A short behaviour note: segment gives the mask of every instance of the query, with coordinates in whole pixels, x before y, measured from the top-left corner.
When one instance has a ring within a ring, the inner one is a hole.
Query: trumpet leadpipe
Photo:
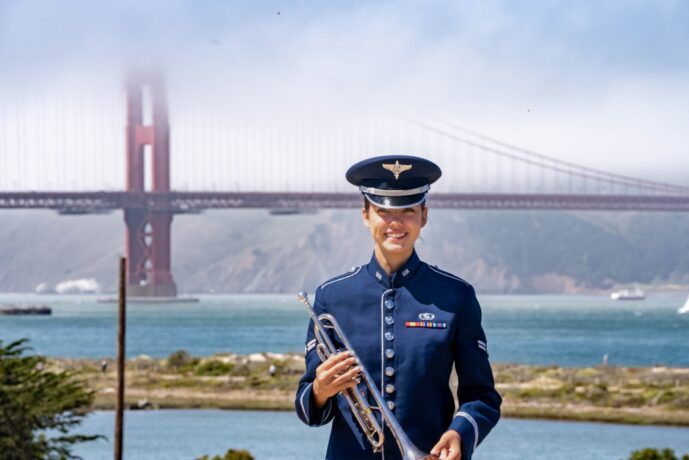
[[[371,407],[367,400],[366,395],[360,393],[358,387],[351,388],[340,392],[347,402],[356,421],[371,444],[374,452],[382,451],[385,439],[383,427],[387,425],[396,442],[404,460],[438,460],[436,456],[425,453],[415,446],[404,431],[394,415],[385,402],[381,391],[376,386],[366,367],[362,364],[353,348],[333,315],[326,313],[317,315],[308,298],[308,294],[303,291],[298,293],[297,298],[305,305],[313,324],[314,334],[317,340],[316,348],[321,361],[324,361],[330,356],[339,352],[329,335],[327,329],[332,330],[344,347],[343,351],[350,351],[360,365],[361,371],[361,380],[377,407]],[[381,424],[372,410],[377,410],[381,415]]]

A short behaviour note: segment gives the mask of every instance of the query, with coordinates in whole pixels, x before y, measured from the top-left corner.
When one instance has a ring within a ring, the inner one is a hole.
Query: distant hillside
[[[576,292],[608,288],[621,283],[669,283],[689,285],[689,215],[664,213],[592,213],[431,210],[430,222],[417,245],[419,254],[424,260],[455,273],[473,283],[483,292]],[[200,215],[176,216],[173,223],[173,270],[180,292],[294,292],[306,288],[311,290],[319,283],[369,259],[372,249],[370,238],[356,210],[322,211],[314,214],[274,216],[263,210],[211,211]],[[46,211],[2,211],[0,215],[0,291],[32,291],[41,281],[53,284],[69,279],[94,278],[108,291],[115,291],[117,255],[123,252],[124,228],[121,213],[90,216],[62,216]]]

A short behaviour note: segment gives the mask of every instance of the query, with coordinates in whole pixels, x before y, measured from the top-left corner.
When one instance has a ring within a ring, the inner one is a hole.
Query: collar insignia
[[[401,275],[406,277],[409,273],[410,272],[409,269],[405,269],[402,273],[403,274]]]
[[[418,316],[420,320],[425,321],[430,321],[434,319],[435,317],[436,316],[432,313],[420,313]]]
[[[400,164],[398,160],[393,164],[382,164],[383,168],[390,171],[394,174],[396,180],[398,180],[401,173],[412,169],[412,165],[408,165]]]

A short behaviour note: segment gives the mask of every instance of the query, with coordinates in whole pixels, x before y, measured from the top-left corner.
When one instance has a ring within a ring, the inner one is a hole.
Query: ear
[[[424,207],[422,210],[421,224],[421,228],[422,228],[426,225],[428,218],[428,207]]]
[[[361,210],[362,214],[362,218],[363,224],[365,227],[370,228],[369,221],[369,212],[371,208],[370,206],[368,211],[365,207],[362,207]]]

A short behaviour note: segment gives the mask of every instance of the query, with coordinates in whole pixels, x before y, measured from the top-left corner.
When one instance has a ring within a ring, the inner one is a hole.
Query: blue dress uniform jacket
[[[373,256],[370,263],[326,282],[317,289],[313,307],[318,315],[328,311],[335,317],[411,441],[424,452],[429,452],[445,431],[452,429],[460,433],[462,440],[462,460],[470,460],[475,449],[496,424],[500,416],[501,399],[495,388],[487,351],[486,338],[481,325],[481,310],[472,286],[459,278],[420,261],[414,252],[409,260],[392,276],[388,276]],[[306,352],[306,371],[298,386],[295,402],[296,411],[301,421],[313,427],[333,422],[326,460],[380,459],[392,460],[401,458],[396,442],[387,429],[383,453],[374,454],[370,445],[353,418],[349,407],[342,395],[330,398],[322,410],[318,411],[312,403],[312,386],[316,369],[321,362],[315,350],[314,326],[311,322],[307,331]],[[459,411],[455,411],[454,399],[448,383],[453,364],[457,370]]]

